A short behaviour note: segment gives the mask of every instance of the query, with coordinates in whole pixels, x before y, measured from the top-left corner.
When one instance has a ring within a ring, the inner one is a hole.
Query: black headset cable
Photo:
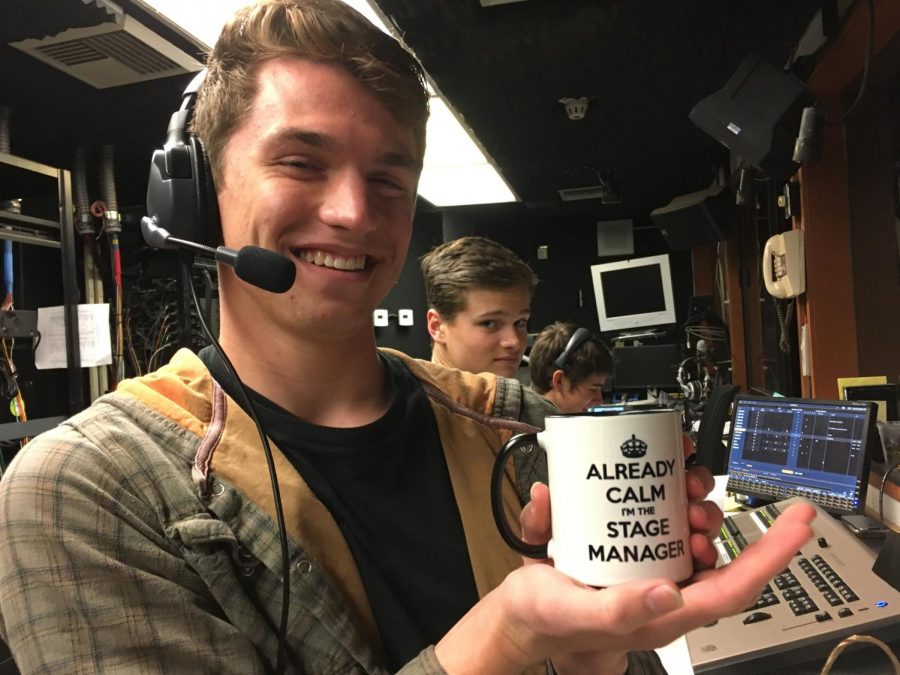
[[[246,404],[249,413],[255,424],[263,446],[271,482],[281,550],[283,587],[282,607],[278,638],[278,646],[275,671],[276,675],[284,674],[286,653],[287,627],[289,609],[290,591],[288,547],[284,516],[274,459],[268,439],[257,413],[256,408],[246,388],[228,357],[208,327],[201,309],[192,276],[192,255],[182,254],[180,257],[188,279],[192,300],[204,333],[222,360],[227,370],[237,383]]]

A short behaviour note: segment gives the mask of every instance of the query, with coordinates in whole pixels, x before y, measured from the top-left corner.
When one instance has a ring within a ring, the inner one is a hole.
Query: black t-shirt
[[[250,392],[267,435],[279,446],[338,524],[357,563],[380,633],[390,669],[397,669],[430,644],[436,643],[477,601],[477,593],[460,518],[433,412],[421,385],[398,358],[378,352],[392,382],[393,402],[384,416],[369,425],[346,429],[333,429],[307,423],[254,392]],[[243,406],[244,398],[216,352],[210,346],[200,352],[201,359],[229,396]]]

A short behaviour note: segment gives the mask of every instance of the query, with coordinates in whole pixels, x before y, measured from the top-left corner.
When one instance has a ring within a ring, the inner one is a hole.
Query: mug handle
[[[512,451],[525,444],[537,445],[537,434],[533,433],[515,435],[501,448],[495,460],[492,473],[491,490],[491,502],[494,519],[501,536],[508,546],[525,557],[540,559],[547,558],[547,544],[528,544],[517,537],[510,529],[504,513],[502,502],[502,487],[505,476],[505,464]]]

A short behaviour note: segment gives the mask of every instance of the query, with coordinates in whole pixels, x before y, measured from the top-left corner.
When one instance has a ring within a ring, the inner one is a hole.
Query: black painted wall
[[[382,304],[393,316],[401,307],[414,309],[415,326],[407,328],[399,327],[392,315],[390,327],[375,329],[379,345],[395,348],[420,358],[430,358],[430,344],[424,323],[426,308],[418,258],[432,247],[442,242],[469,235],[483,236],[497,241],[515,252],[533,268],[540,280],[532,305],[532,316],[529,327],[530,332],[539,332],[544,326],[555,321],[572,321],[595,331],[599,331],[590,265],[624,258],[598,256],[596,221],[609,219],[604,215],[572,219],[532,213],[522,203],[451,208],[417,215],[406,265],[397,285]],[[690,251],[670,252],[667,243],[647,216],[634,219],[635,258],[669,252],[678,323],[683,322],[693,287]],[[538,246],[547,245],[550,253],[545,261],[537,258]],[[678,341],[678,334],[673,334],[672,341]]]
[[[406,263],[397,283],[379,307],[389,310],[390,324],[386,327],[376,327],[376,339],[379,346],[395,348],[416,358],[430,359],[430,340],[425,323],[425,314],[427,310],[419,263],[419,258],[430,249],[443,241],[442,230],[442,218],[440,212],[421,212],[416,215]],[[412,309],[414,314],[414,325],[409,327],[398,326],[396,315],[399,309]]]

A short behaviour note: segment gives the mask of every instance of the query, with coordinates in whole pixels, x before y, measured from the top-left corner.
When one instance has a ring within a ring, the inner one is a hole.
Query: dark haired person
[[[467,236],[438,245],[420,259],[428,308],[427,325],[432,341],[432,362],[474,373],[489,372],[509,378],[514,378],[527,346],[527,328],[532,297],[538,281],[531,268],[514,253],[497,242],[481,237]]]
[[[579,327],[571,323],[556,322],[544,328],[534,342],[529,355],[529,365],[532,388],[551,402],[563,413],[582,412],[603,402],[602,388],[613,369],[613,360],[609,348],[593,335],[585,333],[583,341],[566,349]],[[558,363],[562,355],[564,363]]]
[[[428,95],[418,63],[397,43],[337,0],[267,0],[240,11],[226,27],[209,56],[209,73],[198,96],[194,132],[207,143],[215,179],[224,245],[237,248],[253,243],[291,258],[297,272],[294,287],[280,296],[245,284],[221,266],[221,343],[248,389],[272,442],[288,536],[287,673],[517,673],[550,658],[561,673],[624,672],[629,652],[662,646],[685,632],[747,607],[810,534],[811,508],[788,509],[762,538],[726,568],[704,571],[685,589],[656,578],[596,591],[576,583],[547,564],[523,564],[503,543],[493,524],[488,487],[495,449],[527,424],[537,400],[520,401],[522,422],[496,419],[507,401],[499,377],[454,371],[376,348],[372,314],[397,279],[406,256],[422,159]],[[131,380],[21,450],[0,481],[0,631],[22,673],[262,673],[275,671],[285,584],[274,501],[261,442],[233,379],[211,353],[182,351],[156,372]],[[722,524],[722,513],[704,500],[713,482],[707,471],[686,474],[696,566],[710,566],[716,554],[708,539]],[[550,505],[546,486],[535,482],[521,521],[529,541],[547,541]],[[503,501],[511,521],[522,509],[510,474]]]

